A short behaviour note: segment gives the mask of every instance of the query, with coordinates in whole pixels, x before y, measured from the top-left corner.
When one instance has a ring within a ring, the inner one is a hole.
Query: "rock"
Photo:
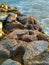
[[[6,41],[5,39],[3,43],[2,41],[3,46],[5,46],[10,52],[10,57],[14,56],[16,53],[17,44],[19,44],[15,41],[17,40],[11,39],[7,39]]]
[[[2,63],[9,58],[10,58],[10,52],[5,48],[7,47],[4,47],[1,43],[0,45],[0,65]]]
[[[32,65],[32,64],[41,65],[49,65],[49,52],[48,51],[44,51],[44,52],[40,54],[40,55],[32,59],[33,60],[31,64]]]
[[[20,11],[15,7],[10,6],[12,5],[6,4],[1,3],[0,6],[0,12],[12,13],[10,12],[17,14],[19,16],[23,16],[22,12],[21,14]]]
[[[14,36],[12,31],[10,34],[9,32],[9,34],[4,36],[3,39],[13,39],[18,40],[18,37],[15,33]]]
[[[18,17],[18,19],[17,19],[20,23],[25,24],[32,24],[33,25],[38,23],[36,22],[35,18],[31,17],[21,16],[23,17]]]
[[[15,30],[16,28],[17,30],[17,26],[16,22],[12,22],[8,23],[9,22],[3,24],[3,28],[4,32],[8,34],[9,33]]]
[[[25,51],[27,52],[25,52],[23,57],[24,63],[26,65],[32,65],[33,60],[36,56],[37,57],[42,53],[47,50],[48,42],[44,41],[33,41],[35,42],[28,43],[27,48],[29,49]]]
[[[8,14],[6,13],[0,13],[0,21],[4,22],[8,16]]]
[[[36,25],[28,24],[24,26],[27,28],[25,29],[34,30],[38,30],[38,26]]]
[[[10,59],[6,60],[3,64],[0,65],[21,65],[19,62],[11,60],[12,59]]]
[[[24,30],[18,29],[17,29],[14,31],[12,32],[18,35],[22,35],[30,33],[29,32],[29,30],[25,29]]]
[[[14,31],[14,30],[19,28],[20,29],[24,29],[25,27],[19,22],[12,22],[8,23],[9,22],[3,24],[3,28],[5,33],[9,33],[13,31]]]
[[[47,36],[47,35],[43,33],[38,31],[39,30],[30,30],[29,33],[31,35],[33,35],[39,39],[37,40],[41,40],[48,41],[49,40],[49,36]]]
[[[6,21],[9,22],[11,22],[14,21],[12,22],[16,21],[17,15],[18,14],[11,13],[10,12],[9,17],[8,16]]]
[[[29,31],[27,29],[21,30],[22,29],[17,29],[15,30],[8,35],[3,38],[11,38],[18,39],[22,38],[22,35],[29,34]],[[10,35],[11,35],[11,36],[10,37]],[[17,36],[18,36],[18,37],[17,38]]]
[[[22,35],[22,40],[27,42],[36,41],[38,40],[37,37],[36,37],[33,35],[24,35],[23,37]]]
[[[2,29],[3,28],[2,23],[0,20],[0,39],[2,37],[4,33]]]

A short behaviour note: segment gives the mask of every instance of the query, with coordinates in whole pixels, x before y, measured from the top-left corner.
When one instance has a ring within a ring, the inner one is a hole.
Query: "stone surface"
[[[22,38],[22,40],[27,42],[36,41],[38,40],[37,37],[36,37],[33,35],[23,35]]]
[[[35,42],[31,42],[29,45],[29,42],[27,46],[28,48],[29,49],[25,51],[27,52],[25,52],[23,57],[24,63],[26,65],[32,65],[32,64],[34,57],[36,61],[36,57],[37,57],[41,54],[47,50],[48,42],[44,41],[33,41]],[[43,55],[44,55],[44,54],[43,53]],[[48,56],[49,56],[49,55],[48,54]],[[49,60],[48,59],[48,61],[49,61]]]
[[[9,22],[16,21],[17,15],[18,14],[10,13],[9,16],[6,21]]]
[[[0,65],[21,65],[19,62],[11,60],[12,59],[10,59],[6,60],[3,64]]]
[[[1,3],[0,6],[0,21],[1,21],[3,25],[2,29],[0,29],[1,30],[6,34],[2,35],[1,39],[2,37],[2,40],[0,46],[0,63],[3,63],[3,65],[10,65],[8,64],[13,65],[13,64],[17,65],[21,65],[16,63],[18,62],[15,62],[15,61],[19,61],[22,65],[46,65],[44,64],[48,65],[47,64],[49,65],[49,36],[44,33],[42,29],[42,26],[39,24],[38,23],[34,17],[30,16],[28,17],[21,14],[21,12],[19,12],[19,10],[15,7],[10,6],[12,5],[6,4]],[[14,59],[13,60],[9,60],[11,59],[8,60],[7,59],[9,58]],[[5,61],[5,60],[7,60],[7,61]],[[12,61],[14,60],[16,60],[14,61]]]
[[[45,35],[47,34],[42,33],[37,30],[30,30],[29,33],[31,35],[33,35],[39,39],[37,40],[40,40],[49,41],[49,36]]]
[[[3,46],[4,46],[8,49],[10,53],[10,57],[14,56],[16,52],[17,44],[16,40],[12,39],[6,39],[8,40],[4,40],[3,44],[2,42]]]
[[[2,63],[9,58],[10,58],[10,52],[5,48],[7,47],[4,47],[1,43],[0,45],[0,65]]]
[[[10,6],[12,5],[0,3],[0,12],[5,12],[3,13],[7,12],[5,13],[12,13],[10,12],[17,14],[18,16],[22,16],[22,12],[21,14],[20,11],[15,7]]]
[[[18,20],[20,23],[25,24],[34,24],[32,25],[36,24],[36,19],[32,17],[21,16],[23,17],[19,17]]]

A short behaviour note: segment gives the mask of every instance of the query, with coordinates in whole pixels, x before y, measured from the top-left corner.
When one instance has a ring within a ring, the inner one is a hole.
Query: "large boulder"
[[[6,60],[3,64],[0,65],[21,65],[19,62],[11,60],[12,59],[10,59]]]
[[[28,51],[27,49],[26,52],[25,52],[23,57],[24,63],[26,65],[32,65],[32,62],[37,59],[36,58],[36,57],[40,57],[38,56],[47,50],[48,42],[44,41],[33,41],[35,42],[31,42],[27,44]],[[43,53],[43,55],[44,55],[44,54]],[[45,56],[46,58],[46,55]],[[48,56],[49,58],[49,55]],[[40,59],[40,61],[41,61],[41,60]],[[35,58],[35,59],[34,59],[34,58]]]
[[[17,44],[19,44],[15,41],[17,40],[11,39],[7,39],[6,41],[5,39],[3,43],[2,41],[3,46],[7,47],[5,48],[8,49],[10,53],[10,57],[14,56],[16,53]]]
[[[6,60],[10,58],[10,53],[8,49],[6,49],[6,47],[4,45],[0,44],[0,64],[4,62]]]

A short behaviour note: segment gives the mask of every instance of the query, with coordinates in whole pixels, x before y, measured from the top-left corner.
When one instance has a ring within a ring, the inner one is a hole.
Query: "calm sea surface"
[[[42,24],[44,32],[49,35],[49,0],[0,0],[0,2],[5,3],[11,4],[12,6],[16,7],[24,14],[28,16],[33,16],[38,19],[36,20],[38,21]]]

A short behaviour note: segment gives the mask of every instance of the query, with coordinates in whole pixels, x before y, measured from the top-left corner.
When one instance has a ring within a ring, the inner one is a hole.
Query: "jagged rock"
[[[12,31],[10,34],[9,32],[9,34],[4,36],[3,39],[13,39],[18,40],[18,37],[15,33],[14,35]]]
[[[0,13],[0,21],[2,21],[2,23],[5,21],[8,16],[8,14],[6,13]]]
[[[11,13],[10,12],[9,17],[8,16],[6,21],[8,22],[10,22],[14,21],[15,23],[17,16],[17,14]]]
[[[9,59],[7,60],[2,64],[0,65],[21,65],[19,62]]]
[[[8,35],[7,34],[7,39],[8,37],[11,38],[9,37],[14,38],[15,37],[16,39],[18,35],[18,39],[22,38],[22,35],[29,34],[29,30],[23,29],[25,30],[17,29],[15,30]],[[13,36],[10,36],[11,35]],[[5,36],[5,38],[6,38],[6,37]]]
[[[2,22],[0,20],[0,39],[2,37],[4,33],[2,29],[3,25],[2,27]]]
[[[29,33],[31,35],[33,35],[39,39],[37,40],[40,40],[49,41],[49,36],[47,36],[47,35],[43,33],[38,31],[39,30],[30,30]]]
[[[0,42],[0,65],[2,63],[9,58],[10,58],[10,52],[5,48],[7,47],[4,47]]]
[[[5,33],[9,33],[15,30],[16,29],[24,29],[25,27],[19,22],[12,22],[8,23],[9,22],[3,24],[3,28]]]
[[[36,19],[32,17],[21,16],[23,17],[18,17],[18,19],[17,19],[20,23],[25,24],[34,24],[32,25],[37,24]]]
[[[6,39],[8,40],[4,40],[3,44],[2,42],[3,46],[5,46],[10,52],[10,57],[14,56],[16,52],[17,44],[19,44],[15,41],[17,40],[11,39]]]
[[[45,51],[38,56],[32,59],[33,60],[31,64],[32,65],[32,64],[35,65],[33,64],[38,65],[49,65],[49,52],[47,51]]]
[[[27,52],[25,52],[23,57],[24,63],[26,65],[32,65],[33,60],[36,56],[37,57],[42,53],[47,50],[48,42],[44,41],[33,41],[35,42],[28,43],[27,48],[28,46],[28,50],[25,51]]]
[[[33,35],[23,35],[22,40],[27,42],[36,41],[38,40],[37,37],[36,37]]]

